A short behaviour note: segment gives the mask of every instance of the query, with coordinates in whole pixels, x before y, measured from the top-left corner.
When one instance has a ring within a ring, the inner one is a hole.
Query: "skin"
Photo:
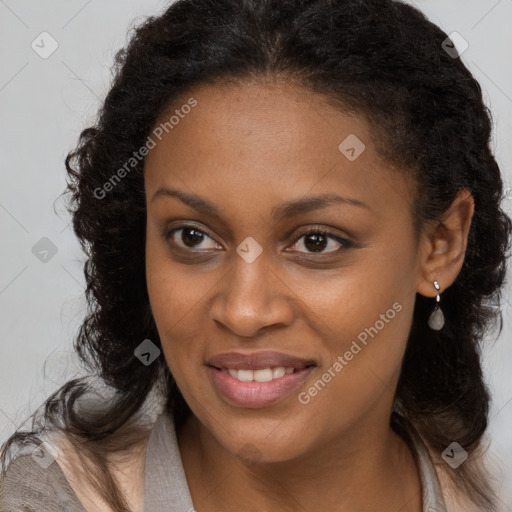
[[[421,512],[421,487],[419,475],[407,444],[388,426],[397,382],[411,324],[416,293],[435,298],[434,279],[440,283],[441,292],[453,283],[462,266],[474,204],[469,192],[462,191],[441,223],[427,225],[418,240],[414,235],[411,212],[412,181],[382,160],[375,148],[371,127],[362,116],[349,115],[328,105],[325,99],[290,82],[257,82],[198,86],[177,99],[155,125],[166,120],[192,96],[199,104],[159,141],[145,159],[145,177],[147,208],[146,260],[148,293],[166,361],[193,413],[177,436],[194,507],[201,512],[243,510],[248,512],[337,510]],[[237,407],[226,402],[215,390],[206,363],[214,354],[231,351],[249,352],[270,349],[316,361],[317,365],[300,389],[272,405],[260,408]],[[403,308],[306,406],[298,401],[298,392],[307,391],[366,328],[374,325],[397,301]],[[276,222],[271,218],[271,209],[299,198],[332,192],[367,203],[368,208],[345,204],[334,204]],[[161,186],[204,198],[221,210],[221,220],[196,211],[173,196],[152,197]],[[353,244],[346,246],[329,237],[316,253],[309,237],[298,237],[314,227],[329,228]],[[350,134],[355,134],[367,147],[353,162],[347,159],[337,147]],[[235,250],[250,235],[264,250],[254,262],[248,264]],[[177,231],[166,240],[163,231],[190,225],[207,233],[193,246],[190,230]]]

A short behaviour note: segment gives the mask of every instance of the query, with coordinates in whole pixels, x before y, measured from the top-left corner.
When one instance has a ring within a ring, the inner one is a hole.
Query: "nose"
[[[237,336],[250,338],[256,336],[261,332],[277,326],[283,327],[288,326],[292,323],[294,314],[293,305],[293,298],[294,294],[279,275],[279,270],[262,255],[250,264],[237,256],[232,270],[227,273],[223,279],[219,290],[212,303],[210,314],[211,319],[221,327],[230,331]]]

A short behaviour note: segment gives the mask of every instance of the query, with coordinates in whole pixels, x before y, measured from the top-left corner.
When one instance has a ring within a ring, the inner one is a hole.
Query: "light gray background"
[[[160,12],[168,3],[162,0],[67,0],[0,0],[0,127],[1,175],[0,202],[0,328],[2,336],[0,347],[0,443],[20,426],[48,395],[70,378],[81,373],[71,349],[74,336],[86,311],[82,268],[84,258],[72,231],[62,199],[53,204],[65,187],[64,157],[75,145],[80,131],[91,123],[98,106],[108,90],[111,64],[116,50],[126,44],[128,27],[143,20],[144,16]],[[446,32],[458,31],[470,45],[461,58],[480,82],[494,121],[493,149],[507,181],[512,185],[512,67],[510,57],[512,46],[512,0],[418,0],[413,3]],[[484,370],[494,397],[489,434],[492,455],[501,487],[502,511],[512,511],[512,466],[512,307],[507,302],[504,312],[504,329],[497,341],[491,339],[485,351]],[[60,46],[48,59],[42,59],[31,47],[31,42],[44,31],[48,31]],[[45,264],[32,253],[33,246],[43,237],[50,238],[58,252]],[[506,208],[511,213],[512,200],[507,199]]]

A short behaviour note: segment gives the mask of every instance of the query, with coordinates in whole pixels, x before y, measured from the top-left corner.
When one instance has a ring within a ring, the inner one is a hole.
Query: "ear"
[[[419,281],[417,287],[417,292],[427,297],[435,297],[437,292],[433,284],[435,280],[439,283],[441,292],[453,284],[462,267],[466,251],[468,235],[474,210],[474,200],[469,190],[465,189],[458,193],[451,206],[440,221],[433,223],[426,227],[422,235],[420,245],[421,256]]]

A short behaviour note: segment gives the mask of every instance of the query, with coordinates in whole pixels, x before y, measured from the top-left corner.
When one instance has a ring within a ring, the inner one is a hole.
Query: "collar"
[[[178,445],[174,423],[169,413],[165,412],[159,415],[152,429],[148,442],[146,456],[144,511],[151,512],[195,512],[186,478]],[[436,470],[430,457],[427,447],[415,430],[409,428],[407,433],[411,437],[407,440],[413,449],[420,476],[422,487],[423,512],[447,512]]]

